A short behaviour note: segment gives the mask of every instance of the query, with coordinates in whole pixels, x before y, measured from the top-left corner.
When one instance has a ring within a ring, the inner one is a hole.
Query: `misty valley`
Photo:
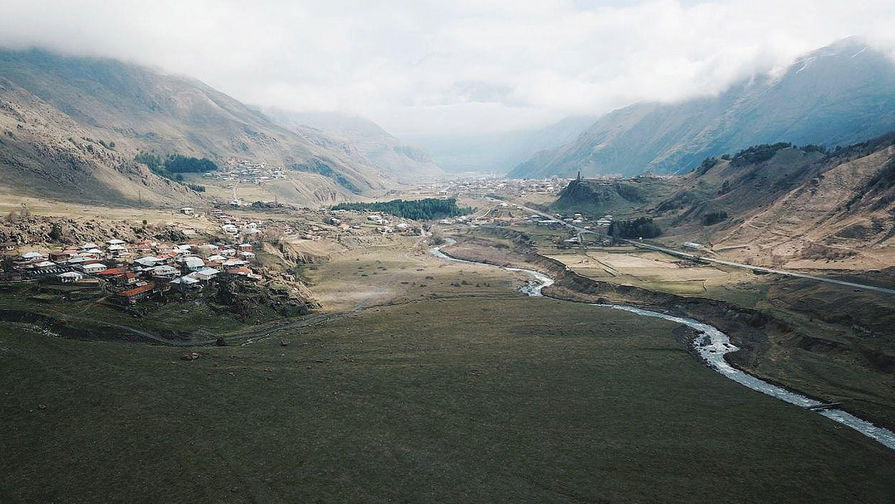
[[[352,6],[324,3],[117,5],[94,11],[54,2],[10,5],[0,37],[0,502],[465,502],[894,502],[895,492],[895,47],[877,22],[895,19],[891,6],[868,0],[860,17],[834,2],[753,10],[743,2],[513,3]]]

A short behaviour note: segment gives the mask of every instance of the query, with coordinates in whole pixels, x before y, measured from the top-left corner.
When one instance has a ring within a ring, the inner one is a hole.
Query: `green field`
[[[685,332],[664,321],[549,299],[508,295],[503,298],[428,300],[366,310],[241,346],[200,348],[198,361],[179,360],[185,349],[126,342],[69,340],[43,335],[24,325],[0,323],[0,454],[0,502],[835,502],[890,502],[895,492],[895,453],[845,427],[742,387],[708,369],[685,351]]]

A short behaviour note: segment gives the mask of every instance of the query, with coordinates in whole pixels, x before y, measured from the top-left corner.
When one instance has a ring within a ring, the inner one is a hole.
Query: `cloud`
[[[890,47],[894,45],[895,1],[791,0],[598,2],[581,0],[402,0],[375,2],[333,0],[232,2],[207,0],[138,2],[6,0],[0,22],[0,44],[12,47],[41,46],[68,53],[114,57],[194,76],[246,102],[302,110],[336,110],[366,115],[396,133],[501,131],[543,123],[571,114],[600,113],[640,100],[677,100],[700,94],[717,93],[736,80],[784,65],[800,54],[853,34]]]

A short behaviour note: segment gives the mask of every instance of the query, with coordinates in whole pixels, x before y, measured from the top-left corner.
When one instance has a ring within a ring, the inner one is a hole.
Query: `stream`
[[[685,317],[679,317],[632,306],[608,304],[592,304],[596,306],[625,311],[647,317],[659,318],[688,326],[700,332],[694,342],[694,346],[702,359],[713,369],[722,375],[746,387],[800,407],[811,410],[836,422],[851,428],[895,451],[895,433],[888,429],[876,426],[845,411],[837,408],[813,409],[823,407],[824,403],[762,380],[730,365],[724,358],[726,354],[740,350],[730,340],[726,334],[713,326]],[[530,296],[542,296],[542,289],[553,284],[554,280],[550,277],[537,271],[517,268],[503,267],[504,270],[526,274],[532,278],[519,290]],[[489,264],[459,259],[448,255],[441,251],[443,247],[457,242],[453,239],[446,238],[444,244],[430,248],[430,253],[438,258],[454,262],[476,264]]]

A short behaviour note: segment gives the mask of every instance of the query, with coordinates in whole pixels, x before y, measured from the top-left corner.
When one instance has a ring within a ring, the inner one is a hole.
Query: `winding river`
[[[731,343],[727,335],[713,326],[685,317],[679,317],[631,306],[607,304],[592,304],[596,306],[625,311],[647,317],[659,318],[688,326],[700,332],[693,344],[702,359],[713,369],[724,376],[742,385],[794,405],[811,410],[832,420],[855,430],[875,440],[889,448],[895,450],[895,433],[888,429],[876,426],[843,410],[835,408],[822,408],[824,403],[762,380],[732,366],[725,360],[724,355],[740,349]],[[542,296],[542,289],[555,283],[552,278],[540,272],[526,269],[503,267],[506,271],[520,272],[532,278],[520,291],[530,296]],[[430,253],[437,258],[459,263],[481,264],[485,263],[460,259],[448,255],[441,251],[442,246],[453,244],[455,240],[447,238],[444,244],[430,248]]]

